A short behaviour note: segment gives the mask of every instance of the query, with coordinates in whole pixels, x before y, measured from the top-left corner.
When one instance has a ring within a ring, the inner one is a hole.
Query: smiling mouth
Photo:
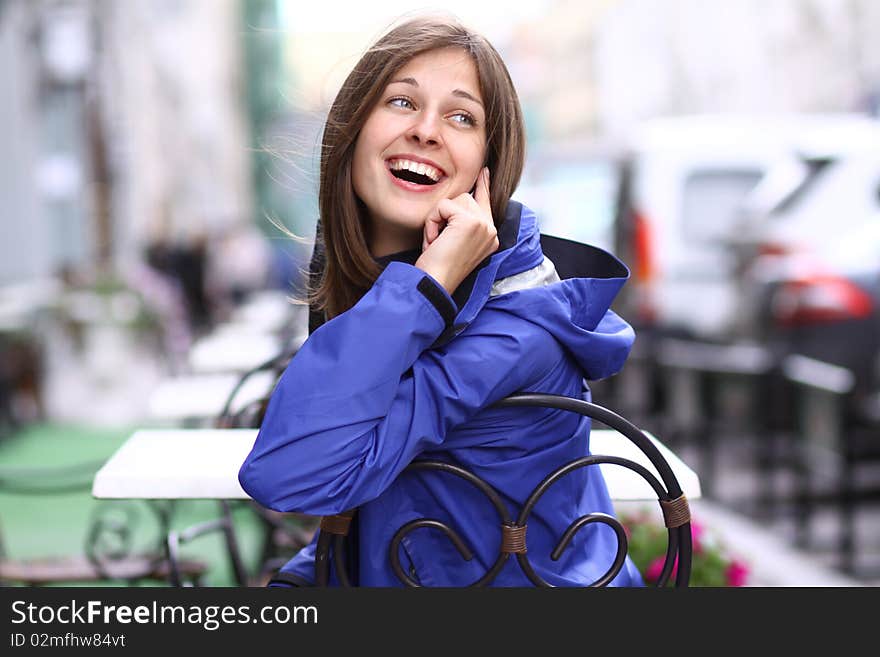
[[[437,184],[444,174],[436,168],[426,164],[403,159],[392,159],[386,163],[391,174],[400,180],[417,185],[430,186]]]

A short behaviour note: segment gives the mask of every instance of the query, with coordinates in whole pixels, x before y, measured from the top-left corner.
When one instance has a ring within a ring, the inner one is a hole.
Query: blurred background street
[[[691,504],[706,554],[717,549],[726,584],[760,586],[872,586],[880,584],[880,39],[880,4],[871,0],[702,1],[696,0],[533,0],[527,3],[409,2],[306,4],[280,0],[0,0],[0,455],[0,583],[32,583],[15,568],[33,558],[85,558],[86,568],[114,555],[151,551],[163,530],[163,508],[93,499],[89,492],[94,471],[138,428],[244,426],[306,333],[306,309],[292,300],[301,294],[317,218],[317,167],[323,118],[342,80],[365,48],[399,16],[427,9],[447,11],[489,38],[507,63],[525,112],[528,140],[525,172],[514,198],[536,210],[544,233],[597,245],[618,255],[631,268],[632,278],[613,308],[636,327],[637,343],[622,373],[592,386],[594,398],[655,435],[699,474],[703,496]],[[311,529],[309,518],[273,518],[242,502],[231,513],[254,584]],[[204,561],[201,583],[220,586],[236,581],[218,537],[188,547],[187,555]],[[207,500],[176,504],[173,527],[216,517],[217,505]],[[128,578],[98,572],[101,583],[164,583],[167,573],[149,570]],[[621,510],[639,517],[642,509],[624,504]]]

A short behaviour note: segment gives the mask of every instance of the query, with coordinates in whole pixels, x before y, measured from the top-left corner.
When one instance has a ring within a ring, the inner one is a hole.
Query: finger
[[[440,222],[433,219],[430,219],[425,222],[425,231],[424,248],[426,248],[436,239],[440,236]]]
[[[444,209],[448,215],[454,215],[460,213],[472,213],[477,212],[478,214],[482,213],[482,209],[476,201],[473,195],[469,193],[463,193],[449,200],[449,202]]]
[[[484,167],[478,176],[474,198],[479,206],[488,214],[491,216],[491,202],[489,172],[488,168]]]
[[[442,212],[439,203],[427,217],[424,226],[424,248],[431,244],[439,235],[447,223],[447,218]]]
[[[436,211],[442,219],[444,223],[448,223],[455,215],[467,210],[467,206],[463,198],[469,195],[463,194],[453,199],[442,199],[437,206]]]

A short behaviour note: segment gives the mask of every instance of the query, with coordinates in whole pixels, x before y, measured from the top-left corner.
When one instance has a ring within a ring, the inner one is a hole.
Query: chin
[[[389,208],[390,212],[387,216],[391,217],[395,224],[412,228],[422,228],[427,217],[436,206],[438,201],[430,201],[426,200],[417,202],[407,201],[400,202]]]
[[[395,233],[411,232],[421,234],[424,228],[425,220],[431,208],[423,210],[414,208],[405,209],[400,206],[390,208],[383,212],[379,213],[373,223],[375,228],[379,230],[389,230]]]
[[[425,220],[430,210],[424,210],[426,211],[415,213],[403,213],[396,216],[393,221],[394,225],[404,230],[418,231],[420,234],[424,229]]]

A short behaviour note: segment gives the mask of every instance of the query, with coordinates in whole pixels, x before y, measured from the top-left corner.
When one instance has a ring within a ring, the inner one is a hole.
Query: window
[[[683,226],[684,235],[688,241],[704,243],[715,243],[723,241],[732,234],[740,216],[740,206],[749,193],[762,178],[763,172],[758,169],[703,171],[690,175],[685,181],[682,200]]]

